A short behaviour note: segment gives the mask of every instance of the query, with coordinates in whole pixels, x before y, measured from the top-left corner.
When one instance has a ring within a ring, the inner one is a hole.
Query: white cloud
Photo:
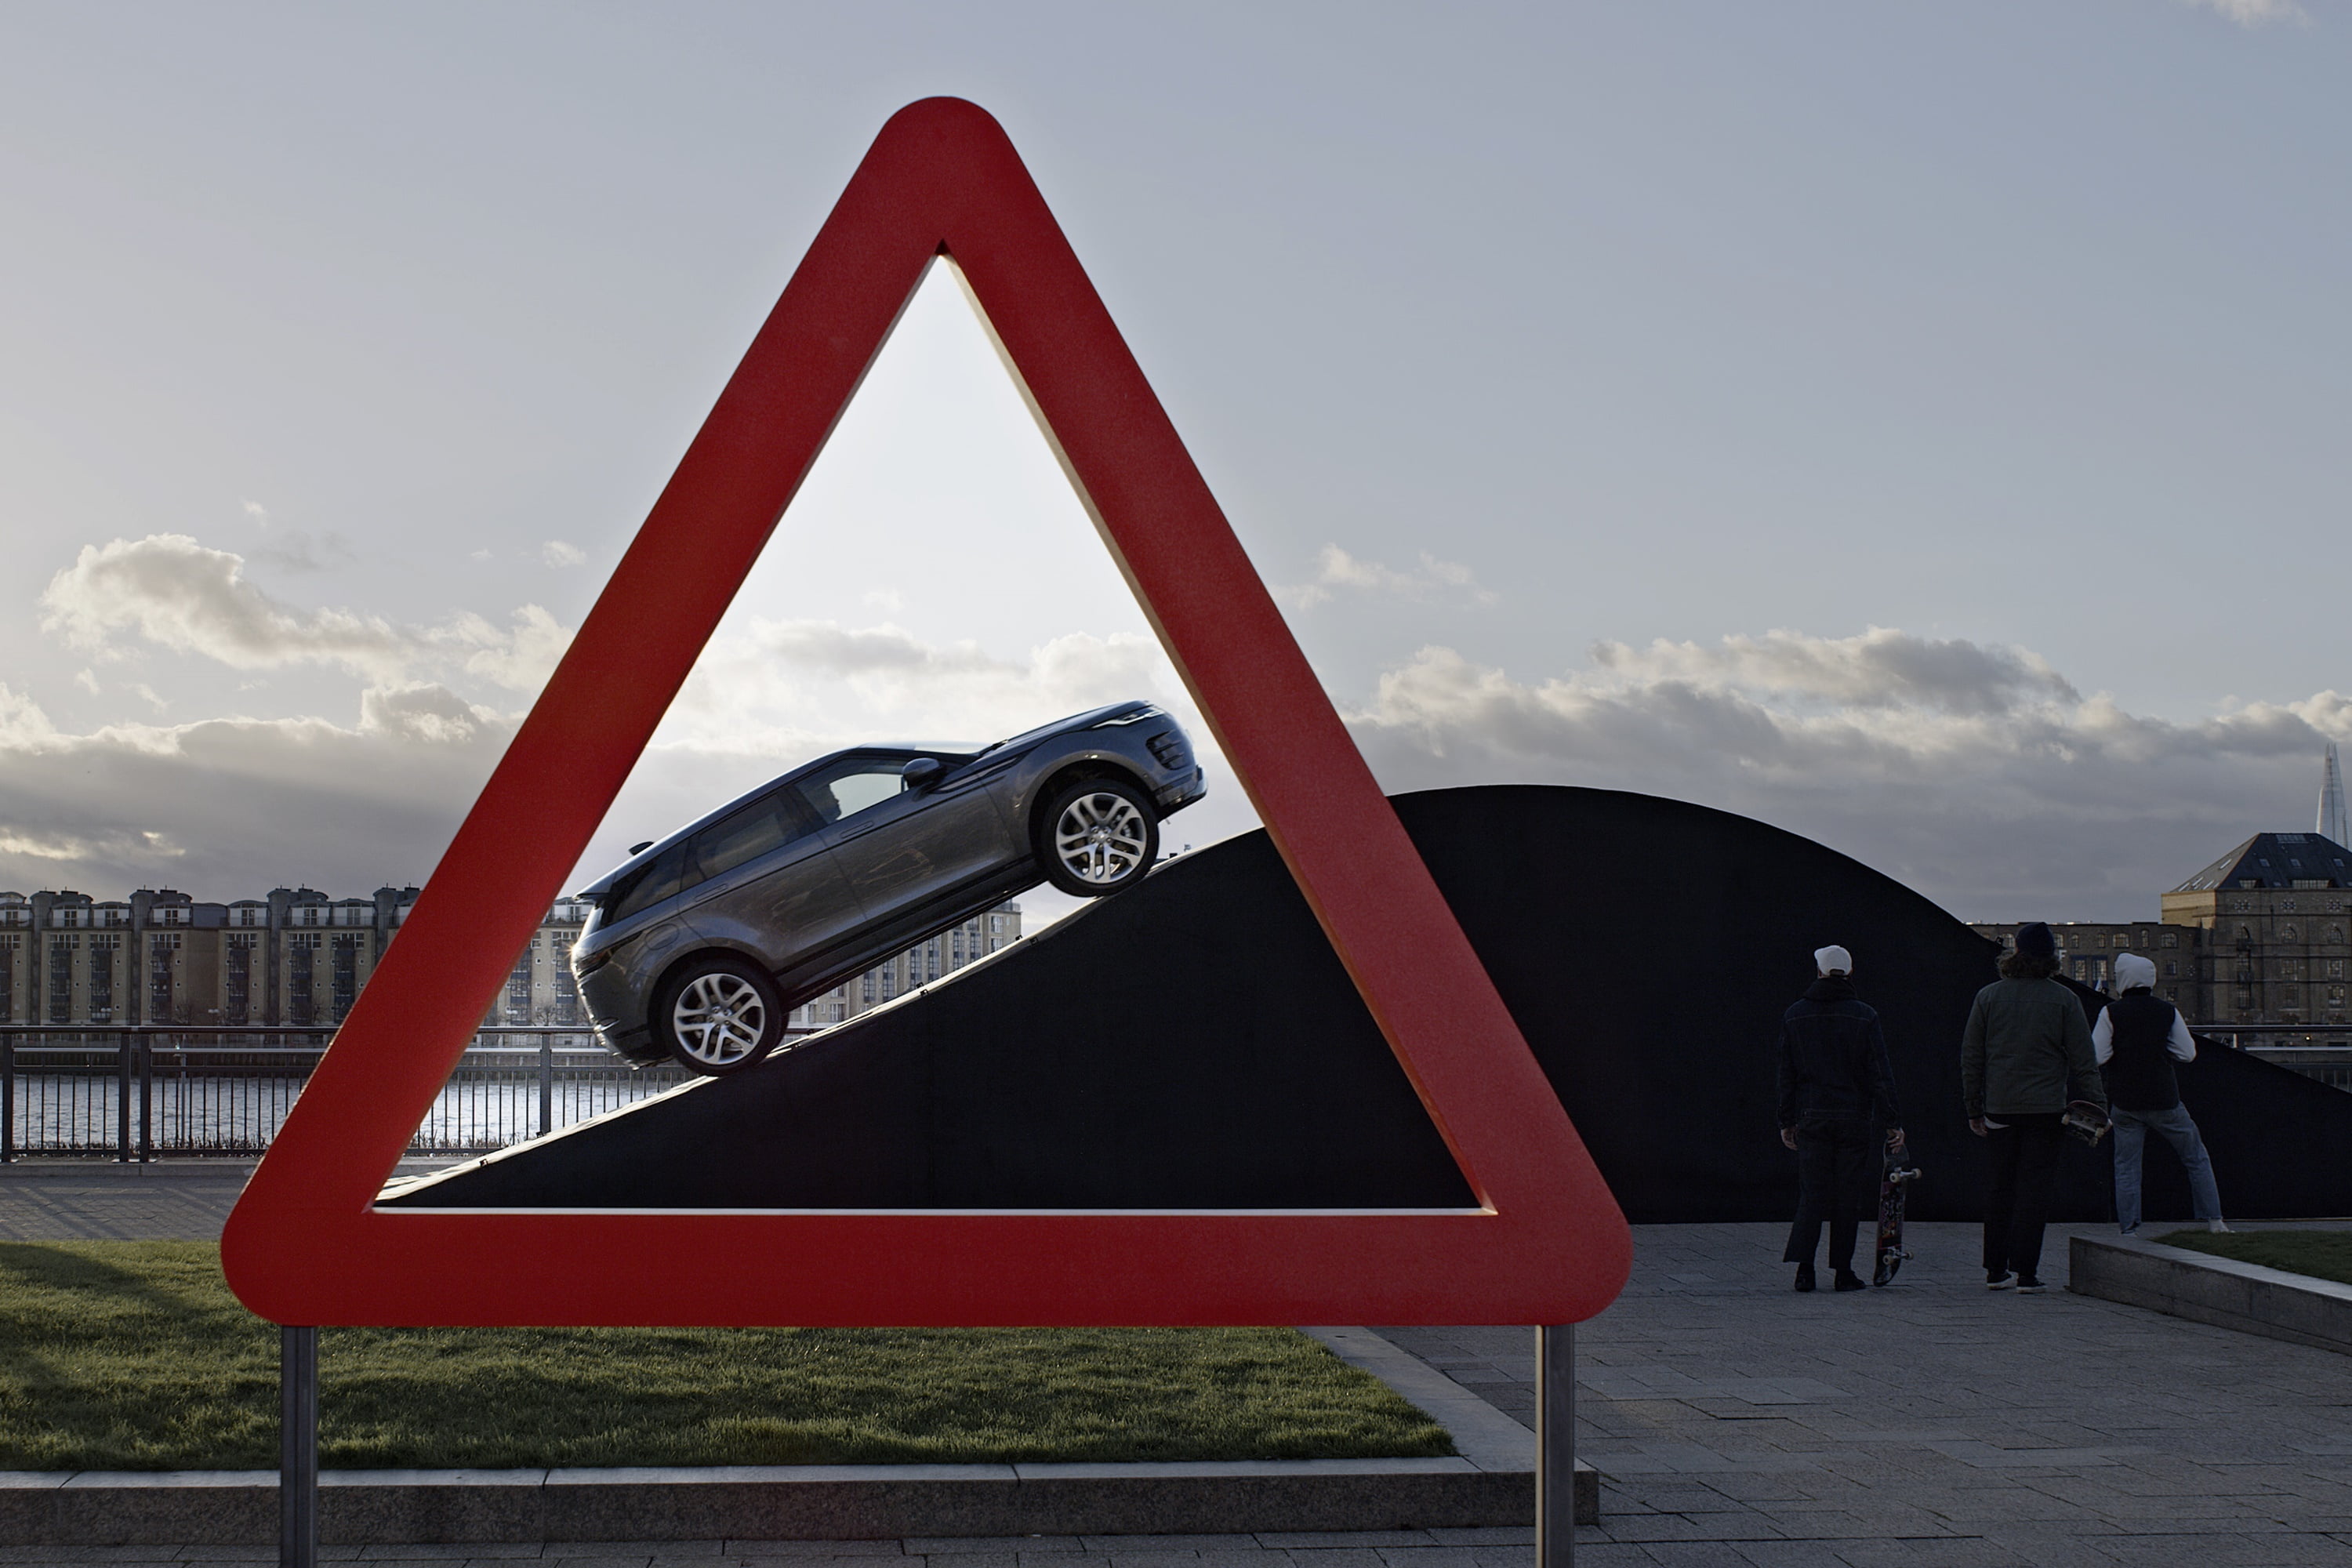
[[[284,530],[274,534],[269,541],[253,548],[251,559],[288,571],[302,573],[318,572],[351,563],[357,556],[342,535],[330,531],[316,538],[299,530]]]
[[[2252,703],[2188,723],[2128,713],[2105,694],[2084,697],[2033,653],[1874,629],[1855,637],[1822,638],[1788,632],[1698,644],[1599,645],[1583,668],[1529,683],[1435,647],[1383,675],[1373,700],[1349,721],[1387,788],[1404,789],[1483,782],[1559,782],[1638,791],[1712,805],[1801,831],[1906,881],[1962,915],[1998,917],[2039,910],[2061,917],[2153,917],[2158,895],[2252,831],[2300,826],[2308,816],[2323,742],[2352,739],[2352,700],[2330,690],[2294,703]]]
[[[272,721],[226,718],[173,726],[113,725],[83,734],[62,732],[31,700],[0,685],[0,889],[68,885],[112,893],[167,880],[210,899],[238,898],[283,881],[362,891],[383,883],[422,879],[481,786],[512,731],[512,722],[470,706],[440,687],[381,688],[366,692],[356,725],[311,717]]]
[[[2273,22],[2308,22],[2308,16],[2294,0],[2185,0],[2189,5],[2210,10],[2245,28]]]
[[[538,605],[522,605],[511,628],[501,630],[478,616],[462,615],[439,626],[415,627],[341,609],[301,610],[283,605],[246,577],[241,555],[206,547],[186,535],[161,534],[83,548],[74,564],[57,574],[40,597],[44,626],[85,651],[118,651],[117,634],[129,633],[168,650],[200,655],[234,668],[251,670],[306,664],[335,665],[377,683],[413,680],[422,671],[456,666],[512,689],[529,689],[542,679],[571,635]]]
[[[577,546],[561,540],[550,540],[541,544],[541,555],[543,563],[554,568],[569,568],[583,565],[586,560],[586,553]]]
[[[1314,607],[1344,591],[1423,599],[1440,595],[1465,596],[1473,603],[1492,604],[1499,596],[1478,586],[1470,567],[1440,560],[1425,552],[1420,554],[1418,568],[1407,573],[1379,563],[1359,560],[1336,544],[1328,542],[1318,553],[1317,575],[1308,583],[1276,591],[1302,609]]]

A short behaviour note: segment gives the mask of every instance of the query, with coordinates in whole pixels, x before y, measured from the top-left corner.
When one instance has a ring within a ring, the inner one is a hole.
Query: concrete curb
[[[1534,1435],[1452,1381],[1367,1329],[1307,1330],[1345,1360],[1373,1373],[1450,1428],[1460,1456],[1444,1458],[1116,1464],[920,1465],[322,1472],[320,1536],[328,1543],[751,1539],[832,1540],[1045,1534],[1171,1534],[1525,1526],[1535,1521]],[[162,1473],[0,1472],[0,1541],[45,1545],[265,1544],[277,1539],[278,1495],[274,1470]],[[1580,1463],[1576,1503],[1580,1523],[1598,1519],[1599,1476]]]
[[[1044,1534],[1146,1534],[1524,1525],[1532,1520],[1532,1476],[1480,1471],[1464,1459],[1133,1465],[959,1465],[464,1471],[344,1471],[321,1474],[320,1537],[327,1543],[737,1539],[816,1540]],[[0,1539],[28,1544],[266,1543],[277,1538],[277,1474],[256,1472],[19,1474],[0,1476]]]
[[[2095,1237],[2077,1235],[2070,1242],[2070,1290],[2199,1321],[2345,1353],[2352,1353],[2352,1286],[2129,1237]]]

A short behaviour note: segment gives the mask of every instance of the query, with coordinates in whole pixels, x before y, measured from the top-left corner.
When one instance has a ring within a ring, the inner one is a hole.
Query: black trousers
[[[2004,1124],[1987,1132],[1991,1171],[1984,1220],[1983,1263],[1990,1276],[2012,1270],[2028,1280],[2036,1278],[2063,1130],[2061,1112],[1994,1117]]]
[[[1872,1139],[1870,1123],[1860,1117],[1802,1116],[1795,1131],[1800,1182],[1799,1206],[1783,1259],[1789,1263],[1811,1263],[1825,1217],[1830,1227],[1828,1261],[1833,1269],[1852,1269],[1858,1224],[1870,1198]]]

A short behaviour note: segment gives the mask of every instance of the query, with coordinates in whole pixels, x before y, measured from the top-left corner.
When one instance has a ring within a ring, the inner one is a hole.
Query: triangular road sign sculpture
[[[973,104],[936,98],[895,114],[871,148],[466,820],[228,1220],[222,1260],[237,1296],[261,1317],[287,1324],[1082,1325],[1346,1321],[1559,1323],[1587,1319],[1613,1300],[1630,1268],[1630,1237],[1621,1213],[1507,1012],[1001,127]],[[613,801],[931,260],[942,255],[958,266],[1043,429],[1480,1204],[1463,1210],[1269,1212],[400,1212],[372,1204]]]

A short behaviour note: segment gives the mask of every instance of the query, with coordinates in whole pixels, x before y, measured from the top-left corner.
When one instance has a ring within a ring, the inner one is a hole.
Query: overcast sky
[[[2352,10],[2318,0],[1472,5],[0,5],[0,888],[179,886],[216,900],[301,881],[343,895],[424,878],[882,120],[927,93],[969,96],[1004,122],[1331,691],[1390,788],[1537,780],[1637,789],[1751,813],[1887,869],[1965,917],[2152,918],[2157,895],[2253,830],[2309,827],[2325,740],[2352,741],[2341,567],[2352,365]],[[1181,694],[953,286],[931,279],[590,853],[591,868],[803,757],[859,739],[986,740],[1102,700]],[[1168,829],[1202,844],[1252,825],[1238,791],[1213,774],[1212,797]]]

